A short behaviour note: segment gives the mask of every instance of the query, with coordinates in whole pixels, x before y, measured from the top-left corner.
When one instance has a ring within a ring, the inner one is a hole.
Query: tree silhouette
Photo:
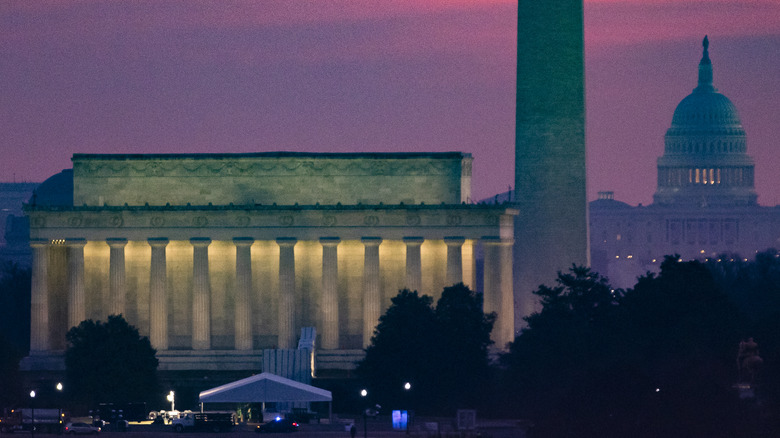
[[[401,290],[386,313],[381,316],[365,358],[358,366],[357,373],[364,381],[373,395],[372,400],[388,408],[412,408],[423,413],[452,413],[456,407],[473,407],[489,374],[487,351],[495,315],[482,313],[482,297],[461,284],[444,289],[435,309],[432,306],[432,298],[409,290]],[[403,389],[406,382],[412,385],[411,391]]]
[[[738,311],[719,286],[706,266],[698,262],[679,262],[677,257],[668,257],[662,264],[660,273],[643,276],[634,288],[626,291],[613,290],[604,278],[584,267],[573,267],[567,274],[559,274],[556,287],[541,286],[535,293],[541,298],[543,309],[527,318],[528,325],[510,346],[510,352],[502,359],[508,370],[504,381],[518,400],[516,405],[523,415],[533,420],[540,435],[549,437],[668,436],[735,436],[739,423],[739,401],[731,387],[735,382],[735,358],[741,323]]]
[[[68,344],[65,356],[66,374],[69,388],[75,399],[91,407],[102,402],[120,403],[146,401],[157,394],[159,390],[157,375],[158,360],[148,338],[140,336],[136,328],[128,324],[121,315],[110,315],[106,322],[87,320],[70,329],[66,336]]]

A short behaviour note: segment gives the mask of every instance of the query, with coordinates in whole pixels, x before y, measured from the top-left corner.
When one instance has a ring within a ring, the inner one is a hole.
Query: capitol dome
[[[697,91],[698,88],[679,103],[674,113],[670,130],[675,133],[685,130],[705,129],[709,131],[726,129],[738,131],[742,131],[742,125],[736,107],[727,97],[713,89],[713,91]]]
[[[709,42],[706,35],[703,41],[703,54],[699,66],[697,87],[678,104],[673,115],[671,125],[665,136],[665,147],[663,156],[658,159],[658,187],[653,203],[671,205],[750,205],[756,203],[757,196],[754,190],[754,162],[747,152],[746,136],[736,106],[713,86],[713,70],[708,51]]]

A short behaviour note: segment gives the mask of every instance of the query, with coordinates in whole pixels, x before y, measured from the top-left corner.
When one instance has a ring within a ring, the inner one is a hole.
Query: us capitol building
[[[723,255],[752,259],[756,253],[772,248],[780,248],[780,208],[758,206],[754,184],[754,162],[747,152],[746,135],[736,108],[731,101],[713,86],[713,68],[708,52],[708,40],[705,36],[696,89],[678,104],[672,118],[671,127],[666,131],[664,152],[657,162],[657,187],[652,205],[633,207],[614,199],[612,192],[601,192],[598,199],[590,203],[590,238],[593,269],[609,278],[615,287],[632,287],[636,282],[636,277],[657,270],[665,255],[679,254],[684,260],[716,258]]]

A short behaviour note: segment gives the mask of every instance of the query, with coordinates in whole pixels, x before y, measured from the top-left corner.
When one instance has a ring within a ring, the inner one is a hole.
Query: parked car
[[[81,422],[75,423],[67,423],[62,431],[67,434],[97,434],[101,431],[100,427]]]
[[[298,430],[299,424],[295,421],[288,419],[276,418],[275,420],[262,424],[258,425],[255,431],[259,433],[267,433],[290,432],[294,432]]]

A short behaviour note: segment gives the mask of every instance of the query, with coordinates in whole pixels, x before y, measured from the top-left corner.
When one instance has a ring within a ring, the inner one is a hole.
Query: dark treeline
[[[570,272],[560,274],[554,287],[541,286],[535,293],[542,301],[543,309],[527,318],[528,324],[502,359],[505,368],[497,376],[502,388],[512,388],[503,394],[501,405],[533,421],[535,435],[549,437],[662,436],[705,437],[776,436],[780,369],[780,264],[775,251],[759,254],[753,262],[727,256],[705,262],[682,262],[676,257],[667,257],[658,273],[641,276],[632,290],[613,290],[605,279],[584,267],[573,267]],[[759,356],[749,369],[738,365],[739,344],[752,338],[757,343]]]
[[[475,304],[481,304],[481,298],[461,285],[454,291],[450,289],[434,307],[431,298],[403,290],[382,318],[358,374],[372,395],[364,404],[387,403],[386,409],[412,407],[420,414],[453,416],[456,408],[475,408],[481,417],[521,418],[531,424],[530,437],[730,437],[777,436],[780,399],[780,263],[776,252],[766,252],[752,261],[726,256],[706,262],[680,261],[677,256],[666,258],[657,274],[647,273],[629,290],[612,289],[607,279],[587,268],[573,266],[569,272],[560,273],[553,286],[541,286],[536,292],[542,309],[526,318],[527,325],[498,361],[490,353],[490,341],[484,337],[485,323],[491,328],[495,315],[485,315]],[[759,346],[750,350],[760,356],[749,369],[737,366],[740,343],[747,344],[750,338]],[[461,311],[445,325],[437,315],[455,293]],[[412,381],[413,389],[407,394],[401,389],[404,381]]]

